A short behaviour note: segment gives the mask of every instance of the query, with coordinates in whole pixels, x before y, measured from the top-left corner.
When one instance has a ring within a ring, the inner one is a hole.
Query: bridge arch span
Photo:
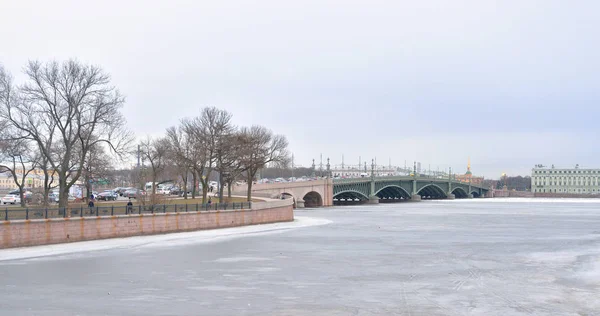
[[[447,196],[443,189],[438,186],[438,185],[432,183],[424,186],[416,193],[419,195],[424,199],[437,199],[446,198]]]
[[[471,194],[474,198],[478,198],[482,196],[480,194],[479,191],[472,191]]]
[[[463,198],[468,198],[468,193],[464,189],[460,187],[455,187],[451,193],[455,195],[455,197],[460,199]]]
[[[411,197],[410,193],[400,186],[396,185],[388,185],[380,189],[374,194],[380,198],[389,199],[396,199],[394,198],[401,199],[408,199]]]
[[[365,203],[369,199],[362,192],[350,190],[345,190],[347,191],[340,192],[333,196],[333,205],[356,205]]]
[[[307,193],[306,193],[303,198],[305,207],[319,207],[323,206],[323,200],[321,194],[315,191],[311,191]]]

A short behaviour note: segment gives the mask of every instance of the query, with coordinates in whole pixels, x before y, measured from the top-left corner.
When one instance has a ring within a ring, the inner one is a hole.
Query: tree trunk
[[[69,189],[67,186],[66,172],[61,172],[61,174],[59,174],[59,208],[66,208],[68,205]]]
[[[89,200],[91,196],[92,190],[90,182],[90,178],[89,180],[88,177],[85,177],[84,182],[85,180],[86,194],[86,198]]]
[[[232,186],[233,180],[232,180],[227,183],[228,189],[228,203],[232,197]]]
[[[195,171],[193,171],[192,174],[193,182],[192,195],[192,199],[195,199],[196,195],[197,181],[197,175]]]
[[[187,199],[187,173],[184,177],[182,174],[183,188],[184,191],[183,196],[186,201]]]
[[[22,183],[19,187],[18,183],[17,186],[18,186],[20,193],[19,192],[20,198],[20,203],[21,207],[25,207],[26,205],[25,201],[26,203],[24,196],[25,198],[24,191],[24,186]],[[25,180],[26,179],[23,179],[23,184]]]
[[[221,173],[219,173],[219,188],[218,186],[219,194],[219,202],[222,202],[223,200],[223,189],[224,191],[223,184],[223,177]]]
[[[43,202],[43,206],[48,206],[49,204],[48,196],[50,192],[50,178],[47,169],[44,169],[44,177]]]
[[[208,190],[208,186],[203,184],[202,192],[203,194],[202,200],[202,204],[205,204],[207,201]]]
[[[253,181],[255,174],[248,172],[247,191],[247,201],[250,202],[251,202],[252,198],[252,193],[251,195],[252,189]]]

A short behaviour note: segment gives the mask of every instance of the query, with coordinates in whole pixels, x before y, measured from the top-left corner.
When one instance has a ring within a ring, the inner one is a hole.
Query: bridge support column
[[[367,204],[379,204],[379,197],[375,195],[371,195],[369,198],[369,201],[368,199]]]
[[[421,201],[421,196],[417,194],[414,194],[412,195],[410,200],[413,201]]]
[[[471,193],[468,194],[468,199],[472,199],[473,198],[473,194]]]
[[[447,199],[452,200],[454,200],[455,199],[455,195],[451,193],[448,193],[447,195]]]
[[[305,208],[305,201],[301,199],[297,199],[299,200],[296,200],[296,208]]]

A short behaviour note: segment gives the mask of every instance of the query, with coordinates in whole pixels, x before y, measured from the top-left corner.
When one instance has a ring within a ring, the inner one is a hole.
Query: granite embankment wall
[[[511,191],[505,190],[507,191],[501,190],[494,190],[493,193],[493,197],[534,197],[534,193],[526,191]]]
[[[559,193],[534,193],[535,198],[536,197],[557,198],[600,198],[600,194],[579,194]]]
[[[32,246],[92,240],[169,233],[261,224],[292,221],[294,220],[292,200],[275,200],[275,201],[259,202],[253,203],[252,209],[217,211],[185,212],[157,214],[144,214],[75,218],[38,219],[34,220],[3,221],[0,225],[0,248]]]

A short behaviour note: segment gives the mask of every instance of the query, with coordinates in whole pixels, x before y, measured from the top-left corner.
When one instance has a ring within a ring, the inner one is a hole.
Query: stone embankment
[[[233,210],[166,213],[122,215],[112,216],[84,217],[5,221],[0,224],[0,248],[8,248],[63,243],[112,238],[116,238],[190,231],[231,227],[293,221],[293,202],[290,198],[285,200],[274,200],[253,203],[251,209],[239,209]]]

